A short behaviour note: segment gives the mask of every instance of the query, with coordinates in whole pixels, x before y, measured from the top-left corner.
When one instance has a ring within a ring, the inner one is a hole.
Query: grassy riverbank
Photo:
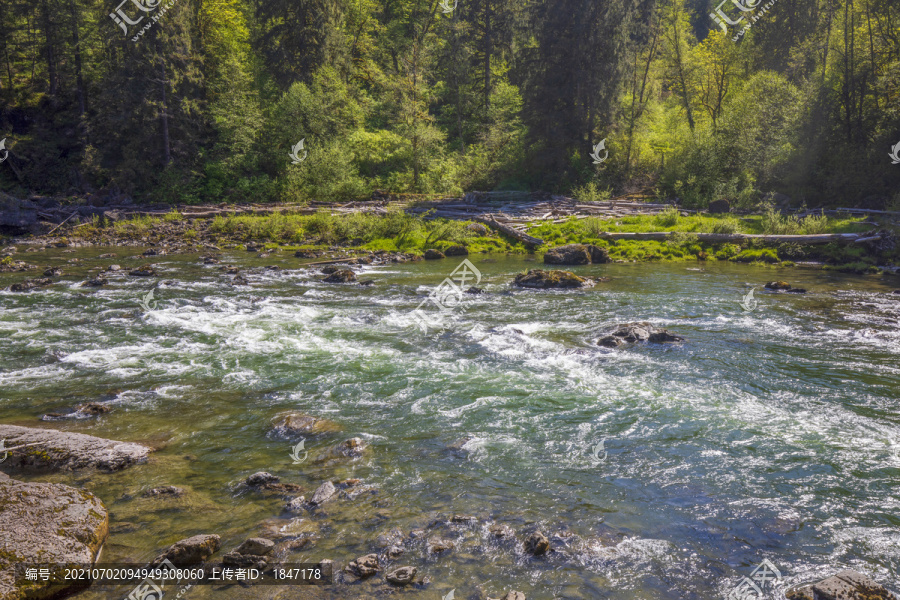
[[[471,253],[527,253],[532,251],[521,242],[489,229],[479,223],[439,219],[428,220],[401,212],[392,212],[385,216],[362,213],[336,215],[326,212],[309,215],[282,214],[217,217],[210,219],[189,219],[176,211],[159,218],[144,217],[112,223],[97,218],[93,223],[60,230],[52,242],[110,245],[162,245],[176,251],[212,245],[225,248],[245,246],[282,247],[286,250],[305,249],[327,251],[336,247],[344,249],[404,251],[418,253],[430,248],[442,250],[455,245],[465,245]],[[812,215],[801,218],[782,215],[771,209],[760,214],[744,217],[700,214],[687,216],[673,209],[657,215],[639,215],[614,218],[570,218],[562,222],[545,222],[530,225],[527,230],[530,235],[543,239],[545,244],[537,250],[538,255],[550,247],[571,243],[590,243],[607,249],[613,261],[668,261],[723,260],[762,265],[783,264],[800,261],[820,261],[832,268],[857,272],[875,272],[878,265],[898,264],[900,257],[896,248],[872,248],[859,245],[837,245],[803,246],[796,244],[766,245],[756,240],[719,244],[701,243],[696,233],[798,234],[861,233],[875,229],[892,231],[896,240],[897,226],[860,217]],[[670,240],[662,241],[606,240],[600,237],[603,232],[648,232],[652,231],[678,232]]]

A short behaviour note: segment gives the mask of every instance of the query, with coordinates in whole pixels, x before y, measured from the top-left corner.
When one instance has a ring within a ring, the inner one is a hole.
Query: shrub
[[[680,217],[680,212],[674,207],[668,207],[657,215],[654,218],[655,223],[663,227],[673,227],[677,225]]]

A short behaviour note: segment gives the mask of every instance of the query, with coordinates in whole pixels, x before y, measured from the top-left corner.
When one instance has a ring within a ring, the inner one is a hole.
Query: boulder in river
[[[330,481],[326,481],[317,488],[309,502],[310,505],[315,506],[319,506],[333,499],[337,493],[335,486]]]
[[[76,406],[72,412],[62,413],[48,413],[42,416],[41,420],[46,421],[51,421],[69,419],[85,419],[97,416],[111,412],[112,408],[106,404],[98,402],[89,402]]]
[[[151,563],[151,567],[160,566],[166,559],[177,567],[191,566],[201,564],[220,548],[220,536],[213,534],[200,534],[178,541],[161,554]]]
[[[346,458],[356,458],[361,457],[368,446],[359,438],[354,437],[328,448],[314,460],[317,462],[324,462],[332,460],[336,460]]]
[[[538,556],[545,554],[550,550],[550,541],[542,532],[533,532],[526,539],[524,545],[526,552],[533,555]]]
[[[4,465],[29,470],[56,469],[65,469],[69,470],[91,468],[107,471],[116,471],[134,464],[146,462],[151,448],[135,443],[110,440],[84,434],[0,424],[0,439],[5,440],[7,447],[29,445],[16,453],[11,453]]]
[[[323,279],[324,282],[329,283],[348,283],[357,281],[357,276],[351,269],[341,269],[331,274],[327,277]]]
[[[108,284],[108,280],[101,275],[100,276],[92,278],[83,282],[80,287],[101,287]]]
[[[514,285],[521,287],[536,289],[565,289],[586,287],[594,284],[591,280],[577,276],[571,272],[558,270],[547,270],[534,269],[527,272],[516,275]]]
[[[487,599],[490,600],[526,600],[526,597],[524,593],[517,591],[509,591],[506,595],[499,599]]]
[[[376,554],[370,554],[358,558],[350,562],[345,569],[347,571],[361,578],[372,576],[380,569],[380,563]]]
[[[417,573],[416,567],[406,566],[404,567],[400,567],[392,571],[386,575],[386,581],[395,585],[407,585],[413,582]]]
[[[611,333],[598,340],[598,345],[609,347],[616,347],[628,343],[642,342],[663,343],[680,342],[685,340],[685,338],[671,333],[665,329],[655,327],[647,322],[634,322],[636,323],[621,324]]]
[[[179,488],[175,486],[168,485],[154,488],[147,490],[142,494],[144,497],[157,498],[174,498],[182,496],[185,492],[183,488]]]
[[[280,478],[267,472],[258,472],[249,476],[245,481],[246,485],[257,490],[277,493],[281,494],[302,492],[302,486],[290,483],[280,483]]]
[[[19,292],[30,291],[37,288],[47,286],[53,284],[52,280],[48,278],[36,278],[34,279],[27,279],[20,283],[14,284],[10,287],[10,291]]]
[[[793,287],[789,283],[782,281],[772,281],[765,284],[765,288],[770,290],[777,291],[784,291],[789,290]]]
[[[426,249],[423,255],[425,260],[433,260],[446,258],[445,254],[435,249]]]
[[[329,420],[297,412],[292,412],[277,416],[273,421],[273,432],[281,437],[314,436],[340,432],[342,428],[339,424]]]
[[[129,276],[146,277],[150,277],[158,275],[156,271],[151,265],[143,265],[135,269],[128,271]]]
[[[42,274],[46,277],[61,276],[63,273],[61,268],[57,267],[51,267],[46,269]]]
[[[54,586],[51,591],[49,583],[39,580],[16,584],[13,568],[16,564],[93,565],[109,532],[108,512],[101,501],[91,493],[61,484],[22,482],[0,473],[0,538],[3,542],[0,548],[0,600],[18,600],[24,598],[38,599],[68,595],[85,586],[79,584],[65,587]]]
[[[818,582],[790,590],[786,594],[787,600],[898,600],[895,596],[884,587],[865,575],[851,570],[845,570]]]

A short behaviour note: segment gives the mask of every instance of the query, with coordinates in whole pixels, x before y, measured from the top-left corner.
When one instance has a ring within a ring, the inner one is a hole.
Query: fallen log
[[[871,241],[873,237],[865,237],[869,234],[831,234],[797,235],[738,234],[691,233],[697,237],[698,241],[713,243],[723,243],[756,240],[771,244],[784,243],[793,243],[803,245],[815,245],[831,243],[851,243]],[[612,240],[650,240],[663,241],[679,232],[612,233],[603,231],[599,237]]]
[[[485,217],[477,216],[473,216],[472,219],[480,222],[528,245],[533,246],[539,246],[545,243],[541,239],[533,237],[510,226],[499,223],[492,215],[489,214]]]

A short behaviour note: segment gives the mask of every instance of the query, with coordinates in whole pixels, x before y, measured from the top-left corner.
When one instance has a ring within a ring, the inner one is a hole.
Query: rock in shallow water
[[[159,566],[166,560],[179,567],[197,565],[208,559],[220,546],[220,536],[212,534],[200,534],[179,541],[172,545],[152,562],[150,566]]]
[[[310,505],[315,506],[319,506],[334,498],[336,494],[336,488],[330,481],[326,481],[315,491],[309,502]]]
[[[372,576],[380,569],[380,564],[376,554],[370,554],[365,556],[357,558],[349,563],[345,570],[361,578]]]
[[[626,343],[644,342],[661,343],[668,343],[686,341],[683,337],[673,334],[662,328],[658,328],[647,322],[634,322],[636,323],[621,324],[617,326],[616,330],[598,340],[597,344],[606,347],[617,347]]]
[[[0,473],[0,572],[0,600],[48,597],[48,584],[41,581],[33,581],[21,586],[15,586],[12,567],[14,563],[93,564],[109,532],[109,523],[106,509],[100,500],[88,492],[60,484],[20,482]],[[62,595],[70,593],[81,586],[73,586],[64,590],[54,586],[53,592]]]
[[[521,273],[516,276],[513,283],[515,286],[536,289],[566,289],[586,287],[593,285],[591,280],[577,276],[570,272],[558,270],[552,270],[548,271],[537,269],[533,269],[525,273]]]
[[[789,590],[785,596],[790,600],[897,600],[897,598],[881,585],[865,575],[851,570],[846,570],[813,584]]]
[[[109,471],[117,471],[133,464],[144,463],[152,449],[139,444],[105,439],[83,434],[8,425],[0,425],[0,439],[5,439],[7,447],[29,444],[35,444],[24,449],[20,452],[10,454],[4,465],[16,468],[39,470],[48,468],[69,470],[91,468]]]
[[[348,283],[357,281],[357,275],[351,270],[347,269],[343,269],[335,272],[326,277],[321,281],[328,283]]]
[[[416,567],[406,566],[405,567],[401,567],[391,572],[386,575],[386,580],[391,583],[397,585],[407,585],[413,582],[417,573]]]
[[[335,433],[341,431],[341,426],[334,422],[324,419],[301,413],[296,412],[277,416],[273,422],[273,431],[277,434],[283,437],[308,436],[312,436],[330,433]]]
[[[547,553],[550,549],[550,543],[548,538],[541,532],[534,532],[527,537],[525,541],[525,551],[533,555],[539,556]]]

